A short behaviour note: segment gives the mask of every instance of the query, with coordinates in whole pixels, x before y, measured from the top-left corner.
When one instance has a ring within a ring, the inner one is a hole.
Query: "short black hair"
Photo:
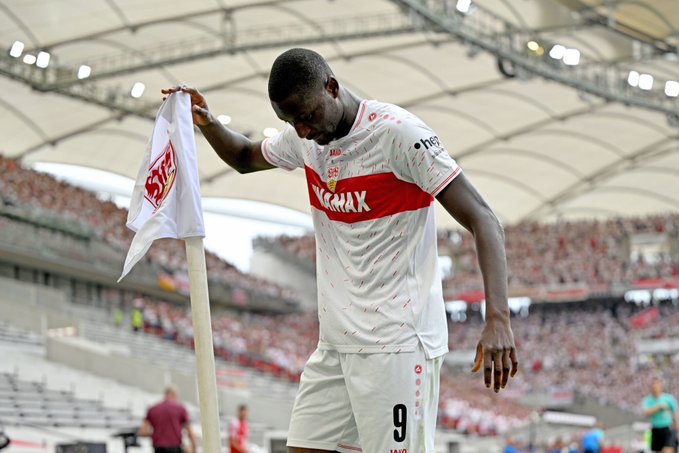
[[[311,50],[302,48],[293,48],[279,55],[273,63],[270,73],[268,87],[269,98],[273,102],[281,102],[294,93],[305,94],[325,85],[329,76],[334,75],[325,59],[319,54]]]

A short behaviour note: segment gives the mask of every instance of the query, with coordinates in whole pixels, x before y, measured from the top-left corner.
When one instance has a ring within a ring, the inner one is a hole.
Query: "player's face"
[[[294,94],[279,103],[272,102],[272,106],[278,117],[294,127],[299,137],[314,141],[321,145],[325,145],[337,138],[336,132],[343,113],[338,98],[339,89],[335,79],[330,79],[325,86],[309,94]]]

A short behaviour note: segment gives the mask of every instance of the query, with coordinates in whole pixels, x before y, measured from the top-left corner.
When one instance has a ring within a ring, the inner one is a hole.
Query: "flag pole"
[[[221,449],[220,429],[214,353],[205,256],[202,236],[184,238],[187,255],[195,351],[199,401],[203,439],[203,453],[218,453]]]

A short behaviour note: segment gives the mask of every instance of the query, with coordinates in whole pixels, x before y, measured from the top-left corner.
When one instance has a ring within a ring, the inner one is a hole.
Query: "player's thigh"
[[[434,438],[438,406],[440,370],[443,358],[427,359],[420,347],[416,352],[393,354],[343,354],[345,377],[363,452],[376,453],[434,453]]]
[[[358,434],[337,351],[316,350],[310,357],[301,376],[300,385],[291,416],[287,445],[290,451],[299,453],[316,450],[325,451],[353,451],[358,449]]]

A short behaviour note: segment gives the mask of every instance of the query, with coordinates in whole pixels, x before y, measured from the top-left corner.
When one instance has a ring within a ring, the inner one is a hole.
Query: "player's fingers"
[[[502,375],[501,388],[505,388],[509,379],[511,362],[510,359],[510,349],[505,349],[502,354]]]
[[[483,359],[484,377],[484,381],[487,388],[491,388],[493,362],[492,361],[492,352],[485,350]]]
[[[502,379],[503,379],[502,350],[495,350],[492,355],[493,355],[493,369],[494,367],[493,378],[494,390],[496,393],[500,391]]]
[[[482,365],[483,361],[483,354],[484,356],[483,349],[481,343],[477,344],[476,352],[474,360],[474,363],[471,371],[475,373],[479,371]]]
[[[512,347],[510,351],[510,358],[512,366],[510,377],[514,377],[518,371],[519,365],[519,364],[515,347]]]
[[[199,94],[197,90],[194,88],[190,86],[182,84],[182,85],[179,86],[181,90],[182,91],[190,94],[195,95]]]
[[[204,117],[207,117],[209,113],[208,110],[198,106],[199,105],[194,105],[193,107],[193,111]]]
[[[168,88],[164,89],[161,89],[161,93],[166,94],[170,94],[181,90],[181,87],[179,86],[176,86]]]

